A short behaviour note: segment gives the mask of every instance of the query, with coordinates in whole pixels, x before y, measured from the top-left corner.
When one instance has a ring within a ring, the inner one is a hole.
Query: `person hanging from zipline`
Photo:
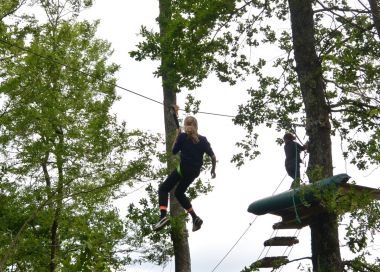
[[[300,157],[300,153],[303,151],[307,151],[308,147],[308,143],[301,145],[299,143],[295,142],[296,138],[293,134],[289,133],[285,133],[283,137],[284,143],[285,143],[284,147],[285,155],[285,168],[289,176],[293,178],[293,181],[290,188],[292,189],[300,186],[300,164],[302,161]]]
[[[202,219],[198,216],[196,214],[190,202],[185,193],[190,184],[199,176],[203,162],[204,153],[211,157],[212,164],[211,173],[211,179],[216,177],[215,169],[216,165],[216,158],[211,146],[206,137],[198,134],[198,126],[196,118],[189,116],[184,119],[184,132],[177,128],[177,136],[172,148],[172,153],[176,154],[180,151],[180,162],[178,166],[166,179],[159,187],[158,192],[159,200],[160,218],[159,222],[154,225],[153,229],[157,231],[166,226],[169,222],[169,218],[167,214],[168,204],[168,196],[170,191],[177,185],[174,194],[183,208],[191,215],[193,223],[192,231],[196,231],[200,229],[203,223]]]

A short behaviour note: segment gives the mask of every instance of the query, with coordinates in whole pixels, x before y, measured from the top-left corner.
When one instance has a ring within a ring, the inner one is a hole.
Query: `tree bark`
[[[379,37],[380,39],[380,14],[379,7],[377,3],[377,0],[368,0],[370,5],[372,15],[375,27],[377,31]]]
[[[58,178],[56,195],[56,199],[54,215],[53,222],[51,228],[51,247],[50,258],[49,271],[54,272],[57,267],[58,257],[58,253],[60,248],[59,229],[59,221],[61,216],[61,212],[63,204],[63,189],[64,185],[63,176],[63,162],[62,153],[64,148],[63,145],[63,135],[61,131],[58,134],[59,141],[56,152],[57,167],[58,173]]]
[[[164,99],[164,116],[165,128],[166,150],[168,157],[167,166],[170,171],[175,168],[175,157],[171,153],[172,144],[175,136],[176,126],[175,122],[170,111],[170,106],[176,104],[176,84],[171,75],[175,74],[172,64],[173,58],[171,47],[171,40],[167,36],[168,26],[171,19],[171,0],[159,0],[159,18],[161,54],[161,65],[160,69],[162,78],[163,93]],[[181,219],[180,215],[183,213],[183,209],[175,197],[174,198],[173,190],[170,194],[170,215],[177,220],[175,228],[172,229],[171,237],[173,244],[175,260],[175,272],[191,272],[191,265],[190,252],[188,240],[188,232],[186,228],[185,221]]]
[[[315,45],[313,12],[312,5],[313,0],[288,0],[291,18],[291,25],[296,68],[306,113],[306,132],[309,137],[309,154],[308,175],[311,182],[333,175],[331,143],[331,128],[329,120],[329,109],[326,101],[321,64],[317,56]],[[337,218],[336,215],[327,211],[314,217],[310,226],[311,230],[311,240],[313,271],[320,272],[338,272],[342,271],[342,265],[340,253]]]

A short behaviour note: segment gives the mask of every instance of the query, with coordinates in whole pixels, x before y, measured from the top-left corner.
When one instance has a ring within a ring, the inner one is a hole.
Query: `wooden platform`
[[[310,207],[301,206],[297,206],[273,212],[274,215],[281,216],[282,221],[274,224],[272,229],[300,229],[311,224],[311,215],[319,213],[323,210],[319,205],[314,205]]]
[[[347,183],[340,186],[339,187],[339,191],[344,194],[352,193],[357,194],[362,194],[366,195],[366,194],[373,198],[373,199],[380,200],[380,190],[374,188],[362,186],[354,184],[349,184]]]

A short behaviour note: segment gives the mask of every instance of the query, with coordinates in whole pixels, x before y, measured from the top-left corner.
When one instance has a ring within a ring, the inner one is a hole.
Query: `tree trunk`
[[[56,271],[58,258],[57,257],[60,248],[59,229],[59,220],[61,216],[61,212],[63,204],[63,189],[64,185],[63,176],[63,160],[62,156],[63,148],[63,135],[61,130],[56,130],[58,135],[59,141],[56,152],[56,156],[58,173],[58,179],[56,192],[55,197],[56,201],[53,222],[51,228],[51,245],[50,260],[49,271],[52,272]]]
[[[379,7],[377,3],[377,0],[368,0],[370,5],[372,15],[375,27],[377,31],[379,37],[380,39],[380,14]]]
[[[164,101],[164,113],[165,129],[166,149],[168,156],[167,166],[170,171],[175,168],[175,157],[171,155],[171,150],[174,139],[176,128],[174,120],[170,111],[170,106],[176,104],[176,84],[171,75],[176,74],[171,64],[173,59],[172,57],[171,42],[170,38],[167,37],[167,32],[168,24],[171,19],[171,0],[159,0],[159,8],[160,12],[159,16],[159,20],[161,44],[161,71],[163,91]],[[175,272],[191,272],[191,268],[190,251],[188,241],[188,234],[185,223],[186,222],[178,217],[183,213],[183,209],[175,197],[174,198],[173,190],[170,194],[170,215],[177,220],[180,220],[172,230],[171,237],[173,244],[175,260]]]
[[[331,130],[329,119],[329,110],[325,97],[321,63],[318,59],[315,46],[314,27],[312,4],[312,0],[288,0],[291,18],[291,22],[296,69],[301,90],[306,113],[306,131],[309,137],[309,149],[310,155],[308,167],[308,174],[309,178],[312,182],[321,178],[328,177],[333,175],[332,161],[331,140],[330,136]],[[311,239],[313,271],[324,272],[337,272],[342,270],[339,242],[337,216],[326,211],[312,219],[311,227]]]

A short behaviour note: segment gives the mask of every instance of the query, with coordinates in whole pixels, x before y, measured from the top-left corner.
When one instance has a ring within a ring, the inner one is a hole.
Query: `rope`
[[[295,202],[295,191],[293,188],[292,197],[293,205],[295,213],[297,223],[301,224],[302,223],[298,213],[297,208]]]
[[[298,145],[299,144],[295,143],[295,154],[296,158],[295,169],[295,178],[293,182],[299,182],[299,187],[301,181],[300,177],[298,174],[298,164],[299,164],[298,160],[299,154],[298,149]],[[292,200],[295,213],[297,223],[301,224],[301,220],[299,216],[295,202],[295,188],[293,188],[292,193]]]
[[[230,249],[224,256],[217,264],[212,270],[211,272],[214,272],[219,266],[227,257],[232,251],[235,247],[245,235],[248,231],[252,225],[256,220],[258,217],[257,215],[253,220],[253,221],[249,223],[249,225],[243,233],[234,244]]]
[[[276,193],[279,188],[287,176],[287,173],[286,173],[277,187],[272,194],[272,196]]]
[[[148,100],[166,107],[171,107],[171,105],[167,105],[159,101],[126,88],[119,85],[115,83],[98,78],[94,76],[79,69],[77,69],[69,65],[55,59],[43,55],[26,48],[13,43],[7,41],[1,38],[0,37],[0,42],[7,45],[29,53],[40,58],[44,59],[62,66],[74,71],[90,77],[94,79],[99,80],[104,83],[108,84],[114,87],[125,91],[141,97]],[[215,116],[231,118],[235,118],[237,116],[225,114],[201,111],[196,112],[200,114],[210,115]],[[306,125],[302,124],[293,124],[295,128],[297,126],[303,127]],[[277,124],[279,122],[269,121],[266,123]],[[179,109],[181,111],[185,112],[185,110]]]
[[[278,230],[273,230],[271,236],[270,234],[270,238],[268,239],[270,239],[275,236],[277,235]],[[257,262],[261,257],[262,255],[265,250],[265,246],[264,245],[263,249],[259,255],[257,259]]]
[[[215,266],[212,270],[211,272],[217,271],[216,270],[220,265],[228,256],[240,241],[245,235],[251,227],[252,225],[256,220],[258,216],[254,216],[256,217],[250,222],[248,227],[247,228],[243,233],[233,245],[230,249]],[[278,186],[277,187],[272,194],[272,196],[275,194],[282,183],[285,179],[287,175],[286,173],[285,175]],[[261,255],[265,249],[265,246],[264,248],[260,255],[261,257]],[[272,234],[272,236],[274,232],[273,230]]]
[[[294,129],[292,128],[290,128],[291,130],[294,134],[298,140],[302,145],[304,145],[302,141],[297,134],[296,129],[297,129],[297,125],[295,124],[293,124]]]
[[[97,80],[114,87],[125,91],[141,97],[152,102],[168,107],[171,107],[171,105],[167,105],[162,102],[159,101],[126,88],[119,85],[110,81],[104,80],[76,68],[50,57],[48,57],[21,46],[15,44],[7,41],[1,38],[0,39],[0,43],[2,43],[8,45],[9,47],[13,47],[25,52],[27,52],[33,55],[38,57],[49,61],[69,69],[73,71],[78,72],[91,78]],[[225,114],[200,111],[196,113],[203,114],[224,117],[233,118],[236,116]],[[184,110],[180,109],[182,111],[186,111]]]
[[[290,248],[289,245],[285,250],[283,254],[281,255],[285,255],[286,252],[289,247],[290,249],[290,250],[288,254],[287,253],[287,257],[289,257],[294,247],[294,246],[293,244]],[[296,236],[297,239],[299,235],[301,231],[302,230],[296,230],[294,236]],[[284,265],[280,268],[279,272],[281,272],[284,267]],[[298,235],[297,233],[298,231]]]
[[[264,256],[264,257],[268,257],[266,256],[268,255],[270,250],[272,246],[269,246],[267,251],[265,255]],[[275,237],[276,237],[279,230],[277,229],[274,234],[273,237]],[[258,261],[259,260],[261,256],[258,256],[260,257],[256,260]],[[270,240],[272,237],[272,236],[269,238]],[[264,248],[265,250],[265,247]]]

